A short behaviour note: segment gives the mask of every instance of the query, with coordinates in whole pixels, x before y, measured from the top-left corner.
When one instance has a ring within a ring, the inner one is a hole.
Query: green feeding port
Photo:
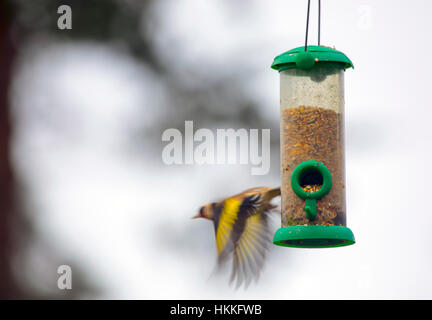
[[[280,246],[304,248],[323,248],[347,246],[355,243],[354,236],[351,230],[345,226],[325,225],[299,225],[280,228],[276,233],[274,237],[273,243]],[[294,169],[291,178],[291,188],[296,195],[305,201],[305,215],[309,221],[315,220],[317,213],[317,201],[329,193],[332,187],[332,176],[328,168],[321,162],[312,160],[308,160],[301,163]],[[309,190],[305,188],[312,185],[317,187]]]
[[[317,213],[317,200],[328,194],[332,186],[332,177],[330,172],[326,166],[320,162],[311,160],[300,163],[294,170],[291,177],[291,185],[292,189],[297,196],[305,200],[305,211],[306,217],[310,220],[314,220]],[[309,189],[311,190],[306,189],[307,186],[314,186]]]

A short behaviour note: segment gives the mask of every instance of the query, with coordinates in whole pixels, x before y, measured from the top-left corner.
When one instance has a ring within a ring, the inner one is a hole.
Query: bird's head
[[[198,218],[203,218],[212,220],[213,218],[213,204],[211,203],[209,203],[201,207],[200,208],[198,212],[194,217],[193,215],[193,219]]]

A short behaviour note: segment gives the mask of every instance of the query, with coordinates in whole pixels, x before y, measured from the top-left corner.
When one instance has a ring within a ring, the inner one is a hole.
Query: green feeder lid
[[[300,225],[294,226],[284,227],[277,230],[274,236],[273,243],[280,246],[303,248],[325,248],[347,246],[355,243],[354,235],[350,229],[342,226],[314,225]]]
[[[335,67],[344,68],[342,69],[354,68],[353,64],[350,60],[344,53],[328,47],[322,46],[307,46],[307,51],[304,50],[304,46],[300,47],[288,51],[280,55],[275,58],[271,67],[276,70],[281,71],[296,68],[307,70],[312,68],[317,65],[322,66]]]

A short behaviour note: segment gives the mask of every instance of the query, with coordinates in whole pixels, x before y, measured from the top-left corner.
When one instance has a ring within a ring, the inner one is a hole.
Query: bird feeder
[[[302,46],[283,53],[275,58],[272,67],[280,73],[280,106],[281,118],[280,123],[281,155],[281,205],[282,227],[278,229],[274,237],[274,244],[289,247],[317,248],[347,246],[355,242],[353,232],[346,226],[344,124],[344,71],[354,66],[346,55],[334,49],[322,46]]]

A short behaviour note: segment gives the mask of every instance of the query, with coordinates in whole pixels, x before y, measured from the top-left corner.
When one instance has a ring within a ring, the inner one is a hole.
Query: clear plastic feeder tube
[[[282,181],[281,188],[282,202],[282,227],[302,225],[327,225],[346,226],[345,171],[344,136],[344,68],[318,64],[309,70],[294,68],[280,71],[281,151],[281,163]],[[292,183],[298,184],[301,189],[308,193],[318,192],[323,186],[325,178],[321,172],[311,167],[301,171],[295,182],[291,181],[293,172],[302,163],[311,159],[324,165],[331,174],[331,188],[325,195],[316,200],[316,215],[312,218],[305,214],[305,199],[298,196],[293,189]]]

